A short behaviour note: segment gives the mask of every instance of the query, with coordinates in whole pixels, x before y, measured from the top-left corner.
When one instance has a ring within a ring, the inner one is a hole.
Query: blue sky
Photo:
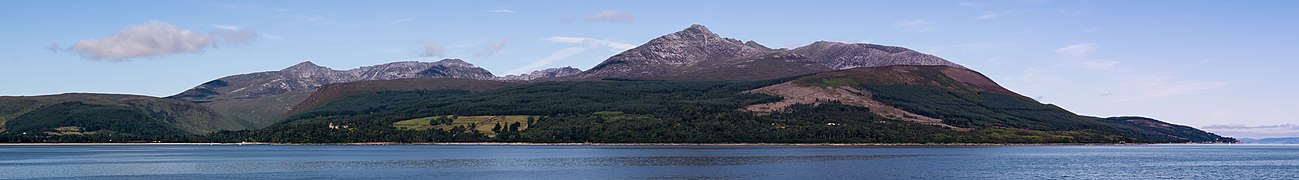
[[[795,47],[820,40],[901,46],[936,55],[978,70],[1016,92],[1086,115],[1104,116],[1141,115],[1239,137],[1299,136],[1299,119],[1289,113],[1299,110],[1299,73],[1293,70],[1299,63],[1292,53],[1299,51],[1298,1],[1062,1],[1034,0],[1030,1],[798,1],[658,1],[643,3],[620,1],[493,1],[467,2],[378,1],[0,1],[0,65],[0,95],[40,95],[73,92],[117,93],[167,96],[226,75],[276,70],[307,60],[338,70],[397,61],[433,61],[445,58],[460,58],[501,75],[523,73],[542,68],[570,66],[585,69],[624,49],[695,24],[703,24],[722,36],[757,41],[771,47]],[[120,43],[163,42],[165,48],[133,48]]]

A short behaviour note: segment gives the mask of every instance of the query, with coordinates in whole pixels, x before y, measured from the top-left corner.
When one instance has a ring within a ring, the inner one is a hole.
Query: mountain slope
[[[550,79],[575,75],[582,72],[581,70],[576,68],[570,67],[565,67],[561,68],[551,68],[540,70],[534,71],[530,73],[526,74],[513,75],[509,75],[497,78],[498,80],[507,81],[523,81],[542,80],[546,80]]]
[[[833,102],[869,108],[878,116],[962,130],[1008,129],[1047,132],[1054,134],[1052,138],[1087,136],[1100,137],[1113,141],[1144,142],[1234,142],[1235,140],[1188,127],[1170,124],[1147,118],[1128,117],[1108,118],[1094,118],[1077,115],[1057,106],[1041,103],[1008,90],[979,73],[968,69],[950,66],[887,66],[883,67],[858,68],[820,73],[784,83],[749,91],[785,97],[783,101],[747,106],[745,110],[757,112],[781,112],[792,106],[803,104],[814,105]]]
[[[519,84],[514,83],[499,81],[465,79],[451,78],[414,78],[410,79],[378,80],[330,84],[321,87],[305,100],[295,106],[287,115],[293,115],[321,108],[321,107],[339,100],[352,97],[357,97],[384,92],[397,91],[438,90],[452,89],[456,90],[475,91],[482,91],[500,88]]]
[[[435,62],[397,62],[346,70],[336,70],[316,65],[308,61],[281,70],[228,76],[202,84],[191,89],[166,98],[198,102],[221,114],[253,123],[251,128],[261,128],[279,121],[297,104],[308,98],[317,87],[328,84],[372,80],[381,80],[411,78],[446,78],[491,79],[497,78],[486,70],[458,59],[446,59]]]
[[[897,65],[937,65],[964,68],[963,66],[932,55],[922,53],[901,47],[877,45],[873,44],[849,44],[836,42],[818,41],[811,44],[799,47],[792,50],[793,53],[803,55],[810,59],[814,59],[819,63],[833,69],[846,69],[860,67],[877,67]]]
[[[54,125],[71,126],[82,122],[99,121],[86,124],[139,123],[159,125],[168,128],[156,129],[137,129],[137,127],[115,126],[122,129],[104,129],[112,131],[128,133],[140,130],[159,130],[156,132],[177,132],[193,134],[201,134],[220,130],[249,128],[252,124],[225,117],[201,105],[186,101],[133,95],[97,94],[75,93],[43,96],[0,97],[0,124],[4,124],[4,132],[12,132],[8,127],[16,127],[20,130],[38,132],[51,131]],[[173,128],[177,131],[166,130]],[[93,131],[99,129],[86,129]]]
[[[1099,122],[1105,123],[1110,125],[1133,136],[1139,136],[1143,139],[1153,139],[1165,142],[1236,142],[1236,139],[1224,137],[1188,126],[1178,125],[1144,117],[1112,117],[1106,118],[1088,117]]]
[[[878,114],[887,117],[915,117],[907,119],[932,119],[941,120],[942,124],[963,128],[1002,127],[1041,130],[1066,130],[1079,129],[1096,126],[1069,112],[1054,106],[1040,104],[1030,99],[1006,90],[980,74],[966,69],[947,66],[888,66],[884,67],[858,68],[821,73],[802,78],[778,86],[796,86],[786,88],[802,88],[809,92],[828,94],[847,94],[840,96],[832,96],[819,99],[813,102],[839,101],[861,106],[875,105],[878,113],[890,112],[882,110],[888,107],[895,114]],[[767,91],[756,91],[781,96],[793,96],[799,94],[787,93],[774,93]],[[781,106],[771,106],[772,111],[778,111]],[[799,98],[785,98],[790,101]]]

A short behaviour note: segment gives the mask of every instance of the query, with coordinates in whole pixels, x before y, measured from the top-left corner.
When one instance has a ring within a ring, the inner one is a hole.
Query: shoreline
[[[951,146],[1114,146],[1137,145],[1247,145],[1243,143],[1118,143],[1026,143],[1022,144],[1014,143],[943,143],[939,144],[919,143],[514,143],[492,142],[454,142],[432,143],[410,143],[388,142],[342,143],[275,143],[253,142],[246,142],[242,143],[0,143],[0,147],[9,146],[74,146],[97,145],[121,145],[125,146],[132,145],[286,145],[290,146],[297,145],[357,145],[361,146],[370,145],[471,145],[494,146],[792,146],[861,146],[884,147],[915,146],[932,146],[936,147]]]

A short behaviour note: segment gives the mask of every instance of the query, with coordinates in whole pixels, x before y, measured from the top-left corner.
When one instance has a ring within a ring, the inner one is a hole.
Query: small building
[[[329,122],[328,126],[327,126],[328,128],[337,130],[340,129],[350,129],[348,125],[336,124],[332,122]]]

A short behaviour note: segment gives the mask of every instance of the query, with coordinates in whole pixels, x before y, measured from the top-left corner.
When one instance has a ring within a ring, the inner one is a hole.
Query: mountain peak
[[[450,59],[446,59],[440,60],[434,63],[441,65],[459,67],[476,67],[476,66],[465,61],[460,59],[448,58]]]
[[[286,68],[281,71],[303,71],[322,70],[320,69],[327,70],[333,70],[331,69],[317,65],[310,61],[306,61],[302,62]]]
[[[766,50],[770,50],[772,49],[759,43],[751,40],[746,42],[745,41],[744,45],[755,48]]]
[[[699,24],[692,24],[691,26],[686,29],[685,29],[682,31],[696,32],[712,34],[712,33],[706,26]]]
[[[702,40],[719,39],[723,39],[719,35],[712,32],[706,27],[698,24],[694,24],[689,27],[680,31],[665,35],[651,41],[669,41],[692,40]]]

